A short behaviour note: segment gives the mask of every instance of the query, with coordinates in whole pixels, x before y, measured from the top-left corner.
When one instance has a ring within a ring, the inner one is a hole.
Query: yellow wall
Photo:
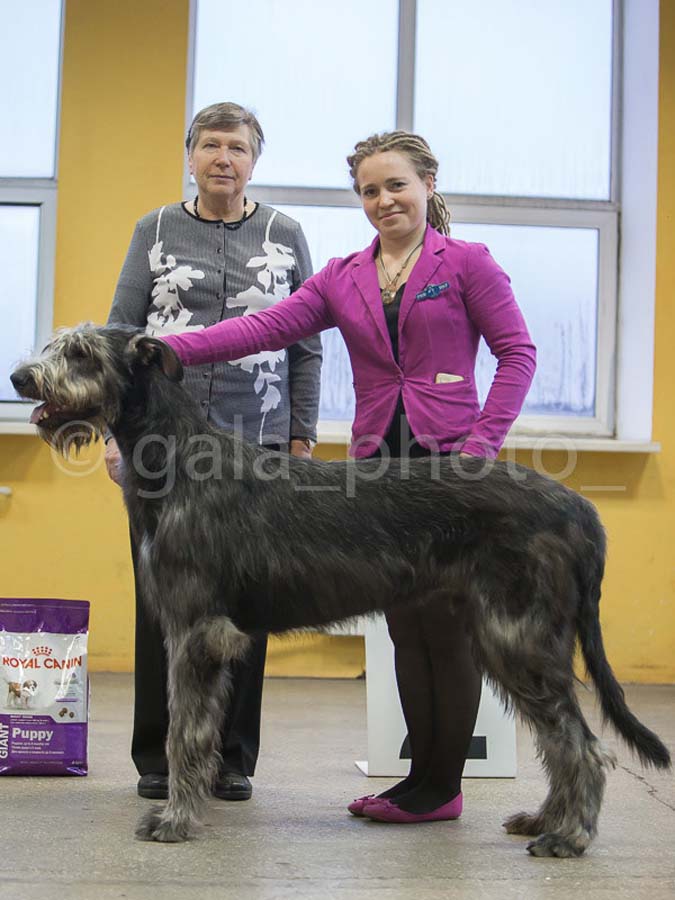
[[[55,310],[55,325],[72,324],[85,319],[104,321],[134,222],[148,209],[180,198],[184,120],[188,0],[118,0],[114,3],[68,0],[63,75]],[[626,485],[626,492],[593,495],[608,531],[610,543],[602,616],[609,656],[620,679],[647,682],[675,682],[675,423],[673,415],[671,353],[675,342],[675,314],[670,291],[675,279],[675,220],[675,1],[664,0],[662,7],[659,188],[654,437],[664,447],[659,455],[583,454],[567,483],[575,488],[590,484]],[[12,499],[0,498],[2,592],[3,596],[54,596],[92,600],[91,663],[96,669],[131,669],[133,602],[124,513],[119,493],[101,470],[76,478],[56,467],[47,448],[32,437],[0,436],[0,480],[14,489]],[[273,650],[270,671],[357,675],[363,660],[357,639],[306,639]],[[543,459],[550,473],[561,470],[564,460],[552,452]],[[342,457],[344,448],[321,447],[321,456]],[[93,466],[101,457],[98,449],[88,458]],[[530,454],[520,453],[519,462],[530,463]],[[312,654],[296,652],[308,643]]]

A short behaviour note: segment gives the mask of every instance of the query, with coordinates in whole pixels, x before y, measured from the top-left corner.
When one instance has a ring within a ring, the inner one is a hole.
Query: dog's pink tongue
[[[42,403],[36,407],[32,412],[30,419],[30,424],[38,424],[39,420],[47,405],[47,403]]]

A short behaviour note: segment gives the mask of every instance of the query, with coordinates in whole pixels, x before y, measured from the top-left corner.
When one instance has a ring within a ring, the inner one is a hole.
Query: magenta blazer
[[[187,365],[235,359],[265,350],[282,349],[322,330],[338,326],[347,346],[353,368],[356,409],[350,454],[358,458],[372,455],[391,423],[400,391],[412,432],[423,446],[494,457],[522,406],[535,371],[536,352],[506,275],[482,244],[454,240],[427,226],[422,252],[405,285],[399,319],[399,364],[394,359],[382,305],[375,260],[379,238],[363,251],[330,262],[289,297],[261,312],[223,321],[210,327],[164,338]],[[498,360],[497,372],[482,411],[479,406],[474,375],[475,361],[481,334]]]

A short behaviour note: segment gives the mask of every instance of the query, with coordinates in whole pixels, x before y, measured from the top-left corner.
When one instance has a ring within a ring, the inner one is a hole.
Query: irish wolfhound
[[[512,815],[504,824],[509,833],[536,836],[527,849],[536,856],[580,856],[595,836],[607,769],[613,762],[583,719],[574,691],[573,653],[577,637],[605,716],[644,764],[669,767],[669,751],[629,710],[605,655],[598,618],[606,539],[593,505],[562,485],[522,467],[456,456],[418,460],[377,460],[337,463],[299,460],[248,445],[205,424],[201,412],[180,386],[182,366],[168,345],[125,326],[83,326],[58,333],[42,354],[14,371],[12,382],[21,396],[43,402],[32,415],[43,438],[62,452],[85,445],[109,426],[117,440],[125,463],[124,494],[132,528],[138,540],[143,594],[163,626],[169,661],[170,726],[167,749],[170,776],[168,805],[143,816],[136,834],[145,841],[180,842],[191,836],[217,770],[219,726],[226,706],[229,661],[245,655],[251,634],[319,626],[403,604],[432,602],[467,606],[471,643],[482,671],[533,730],[550,784],[550,792],[536,813]]]

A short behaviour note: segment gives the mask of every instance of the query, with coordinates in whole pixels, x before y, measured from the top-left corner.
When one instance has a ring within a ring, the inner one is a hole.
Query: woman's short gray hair
[[[186,146],[188,153],[192,153],[196,145],[202,130],[217,130],[228,131],[245,124],[249,130],[254,164],[261,154],[264,142],[264,136],[261,126],[253,112],[233,102],[223,102],[210,105],[196,114],[191,124],[186,137]]]

